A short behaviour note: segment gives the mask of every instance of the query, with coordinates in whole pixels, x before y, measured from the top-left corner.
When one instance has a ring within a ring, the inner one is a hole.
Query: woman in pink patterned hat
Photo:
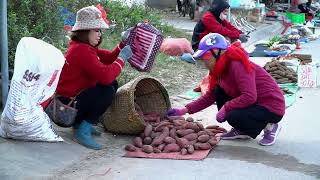
[[[256,138],[264,130],[264,137],[258,143],[265,146],[274,144],[281,128],[279,124],[285,113],[285,103],[283,94],[276,82],[263,68],[251,62],[245,51],[241,47],[239,42],[230,45],[223,36],[217,33],[210,33],[201,40],[198,49],[194,55],[194,58],[199,59],[203,62],[210,72],[209,77],[209,91],[196,100],[181,108],[174,108],[168,111],[168,116],[181,116],[187,113],[191,114],[196,113],[210,106],[216,102],[219,111],[216,116],[216,120],[221,123],[227,122],[233,127],[229,132],[225,133],[220,138],[224,140]]]
[[[101,31],[109,28],[101,16],[99,9],[93,6],[89,6],[81,9],[77,13],[76,22],[72,30],[70,43],[65,56],[66,60],[62,70],[61,75],[57,89],[57,94],[62,97],[59,99],[66,104],[74,97],[75,97],[76,108],[78,111],[75,124],[73,125],[74,133],[74,139],[79,143],[89,148],[97,150],[101,149],[103,147],[93,139],[92,135],[98,135],[99,133],[91,126],[97,123],[99,118],[111,104],[116,92],[118,88],[118,84],[116,80],[125,65],[126,61],[132,56],[132,52],[129,46],[124,46],[121,42],[111,51],[99,48],[102,41],[102,35]]]

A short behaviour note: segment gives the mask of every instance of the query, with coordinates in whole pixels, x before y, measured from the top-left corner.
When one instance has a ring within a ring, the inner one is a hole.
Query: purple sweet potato
[[[187,119],[186,117],[186,121],[189,122],[194,122],[194,119],[192,117],[188,117]]]
[[[153,152],[156,153],[161,153],[161,150],[158,148],[153,148]]]
[[[176,143],[176,140],[173,138],[169,136],[165,138],[164,141],[166,144],[171,144]]]
[[[144,133],[141,133],[140,136],[143,140],[145,138]]]
[[[163,150],[166,144],[162,144],[158,146],[158,148],[160,151],[164,151]]]
[[[182,120],[185,121],[185,118],[182,116],[168,116],[167,119],[173,122],[174,121],[178,120]]]
[[[153,147],[150,145],[144,145],[142,148],[142,150],[143,152],[148,153],[148,154],[153,152]]]
[[[186,148],[182,148],[180,152],[181,152],[181,155],[186,155],[188,152]]]
[[[203,130],[206,132],[208,132],[206,133],[210,136],[214,136],[218,133],[215,133],[208,129]]]
[[[137,149],[134,145],[130,144],[129,144],[125,146],[125,150],[132,152],[138,151],[137,150]]]
[[[187,122],[180,120],[176,120],[174,121],[173,122],[174,126],[181,126],[185,124]]]
[[[152,131],[151,135],[149,136],[153,139],[160,136],[162,133],[163,132],[156,132]]]
[[[184,127],[182,126],[175,126],[176,131],[180,130],[184,130]]]
[[[164,128],[172,124],[169,122],[165,122],[167,121],[163,122],[161,122],[157,127],[156,126],[154,130],[158,132],[163,131]]]
[[[207,129],[216,129],[220,127],[216,125],[215,125],[210,125],[205,128]]]
[[[192,141],[197,139],[198,137],[199,136],[195,133],[190,133],[192,134],[189,134],[183,137],[184,138],[188,140],[188,141]]]
[[[199,136],[203,135],[207,135],[209,134],[205,131],[200,131],[196,134]]]
[[[152,130],[153,129],[151,124],[147,124],[144,130],[144,137],[150,137]]]
[[[201,131],[205,129],[203,125],[204,124],[199,123],[201,122],[196,122],[197,125]]]
[[[195,146],[188,146],[187,149],[188,154],[193,154],[195,150],[194,147]]]
[[[144,121],[149,122],[156,122],[158,118],[159,117],[160,117],[159,113],[153,112],[148,112],[150,113],[146,113],[142,116],[144,117]]]
[[[208,143],[200,143],[199,148],[201,150],[207,150],[211,149],[211,145]]]
[[[177,130],[176,134],[177,133],[180,137],[182,137],[195,132],[194,130],[190,129],[180,129],[182,130]]]
[[[178,152],[180,151],[180,149],[179,145],[175,144],[169,144],[165,146],[163,152],[163,153]]]
[[[199,132],[200,130],[200,129],[197,125],[196,123],[189,122],[185,124],[182,126],[186,129],[191,129],[195,131],[195,132]]]
[[[198,141],[202,143],[206,143],[210,138],[210,136],[208,135],[202,135],[198,137]]]
[[[151,145],[153,146],[157,146],[163,143],[164,139],[169,136],[169,128],[167,127],[166,126],[163,130],[162,134],[158,137],[157,137],[152,141]]]
[[[152,142],[152,138],[150,137],[146,137],[145,139],[144,137],[143,144],[146,145],[150,145]]]
[[[155,122],[157,123],[151,123],[153,128],[153,129],[159,125],[161,123]]]
[[[139,148],[141,148],[143,146],[143,142],[141,137],[136,137],[135,139],[134,137],[133,144],[133,145]]]
[[[200,144],[202,143],[196,143],[193,145],[195,150],[200,150]]]
[[[174,128],[172,128],[169,133],[170,137],[175,138],[176,138],[177,134],[176,136],[176,129]]]
[[[196,140],[190,141],[189,141],[188,145],[192,146],[191,145],[193,146],[196,142],[197,144],[197,138]]]
[[[183,138],[176,138],[177,144],[182,148],[184,148],[188,146],[189,145],[189,141],[187,139]]]
[[[214,146],[218,144],[218,140],[216,138],[212,138],[207,142],[212,146]]]
[[[206,129],[209,130],[214,133],[226,133],[227,131],[227,130],[221,127],[214,125],[210,125],[212,126],[207,126]]]

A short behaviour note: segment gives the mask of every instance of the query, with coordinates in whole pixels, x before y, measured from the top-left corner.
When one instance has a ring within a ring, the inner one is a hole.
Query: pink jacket
[[[227,113],[235,109],[239,109],[247,107],[251,105],[256,104],[264,107],[270,111],[282,117],[285,113],[285,102],[283,94],[281,90],[273,78],[261,67],[253,63],[255,68],[254,72],[248,73],[242,63],[238,61],[231,61],[227,72],[223,75],[219,81],[219,86],[230,96],[234,98],[225,104],[224,106]],[[208,92],[195,101],[190,103],[186,106],[190,114],[198,112],[212,105],[215,101],[215,96],[213,91],[208,91]]]

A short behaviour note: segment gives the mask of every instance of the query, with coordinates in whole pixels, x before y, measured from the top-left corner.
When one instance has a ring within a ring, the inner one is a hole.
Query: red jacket
[[[226,111],[229,112],[235,109],[244,108],[254,104],[256,104],[264,107],[270,111],[280,116],[283,116],[285,112],[285,100],[281,90],[273,78],[261,67],[253,63],[255,68],[255,69],[252,73],[247,72],[244,66],[241,62],[237,61],[231,61],[227,71],[221,78],[217,84],[230,96],[234,98],[224,105]],[[201,97],[195,101],[190,103],[186,106],[190,114],[198,112],[212,105],[215,101],[215,96],[213,91],[209,91]]]
[[[85,43],[75,41],[71,41],[68,49],[65,56],[66,60],[61,73],[57,89],[57,94],[67,97],[73,97],[77,95],[80,91],[96,86],[96,84],[108,85],[115,81],[118,76],[121,72],[125,64],[123,60],[118,57],[120,51],[122,47],[120,44],[115,48],[111,51],[105,50],[98,48],[93,47]]]
[[[218,33],[226,37],[227,38],[234,39],[238,39],[242,31],[239,30],[226,20],[222,20],[221,23],[218,21],[211,11],[207,11],[203,16],[201,20],[197,23],[194,29],[192,39],[192,48],[196,51],[198,48],[200,40],[206,35],[210,33]]]
[[[204,26],[204,32],[200,34],[200,39],[201,39],[206,35],[210,33],[218,33],[226,37],[233,39],[238,39],[240,34],[243,33],[226,20],[223,20],[221,25],[218,21],[217,21],[214,15],[209,11],[205,13],[202,18],[202,22]]]

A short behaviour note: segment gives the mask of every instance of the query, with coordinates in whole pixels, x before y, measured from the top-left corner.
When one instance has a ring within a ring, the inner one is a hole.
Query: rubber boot
[[[97,131],[96,128],[95,129],[92,125],[91,128],[91,134],[95,136],[101,136],[101,132]],[[78,128],[79,128],[80,124],[76,123],[78,124],[75,124],[71,127],[73,127],[74,134]]]
[[[89,123],[85,121],[81,121],[83,122],[79,125],[79,127],[76,131],[74,135],[75,140],[80,144],[86,146],[86,147],[91,149],[98,150],[102,149],[102,146],[99,144],[93,139],[91,134],[92,124]]]

